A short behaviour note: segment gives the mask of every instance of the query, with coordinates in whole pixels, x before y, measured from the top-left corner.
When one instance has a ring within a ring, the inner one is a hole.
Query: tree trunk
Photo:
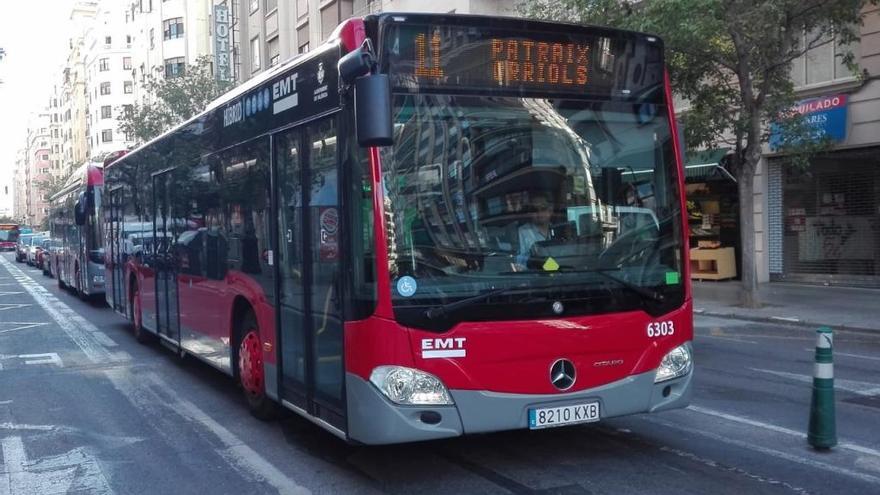
[[[758,294],[756,256],[754,209],[754,201],[753,194],[754,190],[755,166],[748,164],[748,158],[746,158],[738,182],[740,210],[740,218],[742,282],[741,301],[744,308],[760,308],[760,302]]]

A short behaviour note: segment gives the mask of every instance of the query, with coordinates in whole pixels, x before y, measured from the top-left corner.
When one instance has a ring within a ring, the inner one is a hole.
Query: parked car
[[[40,233],[34,235],[30,240],[26,255],[26,261],[28,265],[32,266],[36,266],[36,256],[38,251],[42,249],[41,246],[42,241],[47,238],[47,233]]]
[[[58,252],[61,247],[61,242],[56,239],[50,239],[43,242],[44,246],[41,255],[41,266],[44,276],[55,277],[54,266],[56,262]]]
[[[17,262],[22,262],[26,261],[27,255],[27,251],[30,246],[30,240],[36,234],[20,234],[16,247],[16,254],[15,258]]]

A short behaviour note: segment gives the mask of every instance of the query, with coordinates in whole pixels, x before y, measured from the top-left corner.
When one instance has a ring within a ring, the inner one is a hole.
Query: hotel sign
[[[214,27],[213,31],[214,35],[214,63],[216,79],[220,81],[228,81],[232,80],[231,69],[230,51],[231,45],[231,21],[228,7],[225,3],[214,5]]]

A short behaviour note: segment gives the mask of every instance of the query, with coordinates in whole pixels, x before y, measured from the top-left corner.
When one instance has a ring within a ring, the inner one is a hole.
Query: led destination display
[[[551,93],[632,96],[663,83],[662,49],[657,38],[641,36],[606,36],[587,28],[572,28],[572,32],[553,32],[504,29],[445,24],[400,24],[388,26],[384,36],[384,63],[397,89],[422,90],[434,88],[448,90],[492,90],[517,93]]]

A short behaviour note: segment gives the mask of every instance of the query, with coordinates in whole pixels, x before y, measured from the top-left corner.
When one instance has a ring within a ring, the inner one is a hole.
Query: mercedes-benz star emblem
[[[576,379],[576,371],[573,363],[566,359],[559,359],[553,363],[550,369],[550,380],[553,385],[560,390],[566,390],[572,387]]]
[[[559,301],[555,301],[552,305],[552,309],[554,313],[558,315],[563,313],[564,311],[564,305]]]

